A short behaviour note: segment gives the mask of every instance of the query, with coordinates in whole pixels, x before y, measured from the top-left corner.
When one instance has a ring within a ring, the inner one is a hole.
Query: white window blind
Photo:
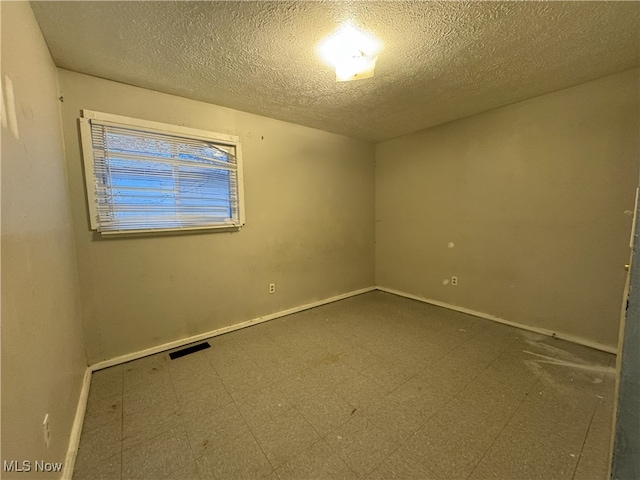
[[[119,124],[92,119],[80,119],[87,123],[82,135],[90,134],[90,148],[84,137],[85,169],[93,228],[103,233],[124,233],[242,226],[241,209],[240,167],[236,153],[238,145],[230,142],[224,143],[133,126]]]

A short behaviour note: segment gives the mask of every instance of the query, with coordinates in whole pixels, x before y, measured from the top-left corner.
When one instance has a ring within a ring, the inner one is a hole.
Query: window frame
[[[210,230],[238,230],[245,224],[244,207],[244,191],[242,149],[239,137],[235,135],[225,134],[169,124],[83,109],[79,120],[81,147],[83,160],[86,194],[90,220],[90,229],[104,235],[121,235]],[[96,181],[91,133],[91,123],[109,126],[128,128],[151,133],[167,135],[210,142],[223,146],[233,147],[235,151],[237,173],[238,221],[233,223],[202,225],[186,227],[177,227],[134,229],[107,231],[100,231],[100,223],[97,206]]]

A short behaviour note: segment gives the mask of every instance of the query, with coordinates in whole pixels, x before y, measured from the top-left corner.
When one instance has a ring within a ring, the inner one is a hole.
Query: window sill
[[[219,226],[203,226],[183,228],[163,228],[139,230],[124,230],[100,232],[98,231],[93,231],[94,239],[104,239],[115,238],[134,237],[157,236],[162,236],[186,234],[221,233],[241,231],[242,225],[221,225]]]

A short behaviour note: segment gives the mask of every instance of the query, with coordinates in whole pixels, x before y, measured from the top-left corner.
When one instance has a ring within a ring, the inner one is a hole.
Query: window
[[[243,202],[241,149],[237,137],[84,110],[80,119],[82,144],[91,228],[105,234],[221,228],[237,228],[243,225]]]

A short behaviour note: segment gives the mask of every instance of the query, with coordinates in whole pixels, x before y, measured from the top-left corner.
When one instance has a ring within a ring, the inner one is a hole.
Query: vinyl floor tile
[[[121,440],[122,436],[122,422],[113,422],[94,429],[87,431],[83,429],[81,437],[81,442],[79,446],[75,466],[75,468],[81,470],[87,469],[109,458],[113,457],[121,452],[122,448]]]
[[[191,465],[193,461],[186,433],[184,427],[180,426],[150,440],[123,451],[122,456],[122,479],[137,479],[154,480],[165,477],[175,472]]]
[[[208,339],[211,348],[173,360],[165,352],[94,372],[73,479],[78,480],[122,480],[129,479],[188,480],[262,478],[269,480],[318,478],[423,479],[505,479],[604,480],[608,468],[614,391],[614,356],[577,345],[385,293],[372,292]]]
[[[152,408],[157,404],[166,403],[177,403],[177,397],[172,383],[168,374],[161,376],[153,376],[137,381],[137,383],[129,386],[125,385],[123,396],[123,409],[124,415],[128,415]]]
[[[375,402],[369,407],[364,410],[364,415],[375,425],[379,428],[391,438],[400,443],[407,439],[425,423],[426,418],[421,411],[414,409],[411,405],[392,393],[391,393]]]
[[[129,390],[134,386],[140,383],[162,383],[167,381],[169,376],[164,353],[148,356],[122,365],[123,371],[123,381],[124,391]]]
[[[388,390],[382,385],[377,382],[372,378],[357,372],[354,376],[335,385],[335,391],[350,404],[357,409],[362,409],[369,406],[387,394]]]
[[[195,463],[181,466],[167,476],[162,478],[162,480],[203,480],[200,476],[197,470]]]
[[[316,430],[322,436],[326,435],[337,427],[345,423],[350,420],[355,412],[355,408],[346,401],[335,392],[322,392],[312,397],[306,397],[295,403],[295,407]]]
[[[228,404],[203,415],[191,415],[185,414],[183,417],[183,422],[187,432],[189,441],[194,458],[198,458],[220,443],[224,443],[229,442],[238,437],[243,435],[249,431],[247,424],[235,405],[233,404]]]
[[[417,376],[412,378],[393,391],[394,395],[417,411],[422,413],[426,419],[439,410],[459,392],[464,386],[458,383],[453,383],[438,374],[434,374],[429,377],[425,376]]]
[[[347,423],[339,427],[333,432],[325,437],[328,444],[357,475],[362,477],[369,473],[397,448],[398,444],[394,440],[361,414],[357,414]]]
[[[412,437],[406,443],[407,449],[416,456],[427,459],[426,464],[429,470],[444,479],[463,479],[468,477],[477,465],[498,434],[496,430],[488,428],[480,423],[469,423],[466,418],[453,416],[447,410],[436,414]]]
[[[291,404],[277,385],[271,385],[262,389],[254,391],[241,398],[236,405],[247,423],[252,428],[257,427],[269,421],[275,420],[285,414],[288,409],[292,408]]]
[[[320,439],[319,435],[312,425],[306,421],[302,415],[292,408],[286,411],[282,416],[273,419],[259,426],[251,428],[259,444],[273,467],[277,468],[303,451],[318,440]]]
[[[185,390],[177,389],[176,392],[177,404],[182,412],[188,415],[193,416],[204,415],[210,412],[233,402],[232,398],[227,391],[226,387],[221,381],[217,381],[200,384],[195,388]]]
[[[537,443],[533,441],[517,442],[508,436],[508,434],[498,438],[468,479],[473,480],[501,479],[508,480],[518,479],[527,480],[568,480],[572,478],[578,459],[578,455],[571,451],[550,447],[545,444]]]
[[[93,373],[91,379],[89,395],[90,405],[94,401],[101,398],[118,394],[122,395],[123,381],[123,373],[124,369],[122,365],[118,365],[110,368],[100,370]]]
[[[328,445],[324,440],[320,440],[312,445],[311,447],[299,455],[290,460],[276,470],[278,477],[282,480],[298,480],[302,479],[311,480],[349,480],[358,478]]]
[[[366,477],[369,480],[438,480],[438,477],[428,468],[426,459],[423,455],[418,455],[409,449],[401,446],[381,463],[378,467]]]
[[[123,413],[122,396],[121,392],[108,396],[89,399],[85,413],[83,425],[83,430],[88,431],[97,428],[104,427],[108,428],[110,424],[121,422]]]
[[[93,461],[89,463],[81,464],[76,463],[74,470],[72,480],[120,480],[122,467],[121,463],[121,452],[118,452],[111,456],[100,461]]]
[[[271,473],[273,469],[262,450],[249,431],[226,442],[221,442],[213,446],[202,456],[196,460],[197,471],[201,480],[208,480],[219,479],[223,480],[232,479],[253,479],[263,477]]]
[[[182,427],[182,419],[180,415],[178,406],[172,402],[156,404],[153,408],[145,410],[132,414],[124,416],[122,420],[122,445],[124,449],[143,443],[174,429]]]

